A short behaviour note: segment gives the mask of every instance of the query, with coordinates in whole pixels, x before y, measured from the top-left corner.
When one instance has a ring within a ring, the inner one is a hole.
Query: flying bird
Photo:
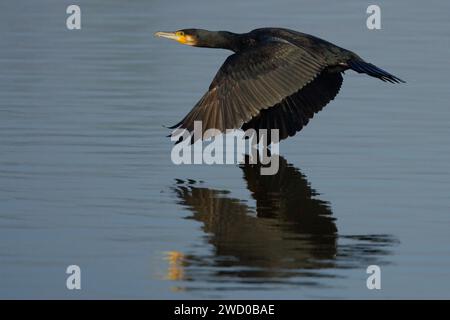
[[[228,129],[268,129],[278,129],[280,140],[294,135],[304,127],[314,115],[335,98],[341,87],[343,80],[342,74],[348,69],[374,77],[386,82],[401,83],[403,80],[364,60],[356,54],[317,37],[292,30],[279,28],[260,28],[247,33],[239,34],[226,31],[211,31],[199,29],[184,29],[174,32],[156,32],[156,36],[174,40],[182,44],[199,47],[227,49],[233,51],[220,68],[210,85],[208,90],[189,113],[177,124],[169,128],[173,129],[178,128],[192,132],[194,128],[194,121],[202,121],[202,133],[209,129],[216,129],[223,133]]]

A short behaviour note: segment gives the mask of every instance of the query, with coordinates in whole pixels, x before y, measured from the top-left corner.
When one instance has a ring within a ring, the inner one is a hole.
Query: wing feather
[[[253,118],[242,126],[243,131],[251,128],[256,129],[270,129],[276,128],[280,130],[279,135],[280,140],[281,140],[293,135],[307,125],[310,119],[326,105],[335,98],[340,89],[343,80],[341,72],[331,72],[324,70],[317,78],[300,90],[285,98],[279,103],[268,109],[262,110],[258,116]]]
[[[261,111],[275,106],[304,87],[318,76],[326,66],[325,61],[313,56],[304,49],[284,41],[282,42],[270,42],[242,52],[229,56],[221,67],[210,85],[209,89],[184,119],[171,128],[182,128],[192,131],[194,127],[194,121],[202,121],[203,130],[214,128],[223,132],[227,129],[237,129],[262,113]],[[275,126],[277,122],[269,125]]]

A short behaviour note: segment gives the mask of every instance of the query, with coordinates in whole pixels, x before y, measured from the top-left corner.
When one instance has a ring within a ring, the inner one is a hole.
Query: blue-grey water
[[[254,0],[244,1],[118,1],[76,1],[82,12],[82,30],[66,30],[66,8],[72,1],[16,1],[0,3],[0,298],[230,298],[297,298],[450,298],[450,95],[449,84],[450,64],[450,3],[443,1],[377,1],[381,8],[382,30],[366,29],[366,7],[373,3],[359,0],[343,1]],[[351,50],[407,81],[405,85],[393,85],[347,71],[341,92],[302,132],[280,144],[281,166],[278,175],[261,177],[255,168],[232,165],[173,165],[170,159],[172,144],[164,127],[180,120],[202,95],[229,51],[187,47],[152,37],[155,31],[194,27],[241,32],[264,26],[286,27],[313,34]],[[81,290],[66,289],[66,267],[75,264],[81,267]],[[366,289],[366,267],[373,264],[381,267],[381,290]]]

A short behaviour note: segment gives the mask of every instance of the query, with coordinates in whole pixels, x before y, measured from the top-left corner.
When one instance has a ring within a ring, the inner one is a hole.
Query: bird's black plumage
[[[335,72],[323,71],[312,81],[303,88],[291,95],[285,98],[279,103],[270,108],[261,111],[259,115],[253,118],[242,126],[242,130],[255,129],[258,134],[260,129],[267,129],[268,136],[267,141],[271,141],[270,133],[270,129],[279,129],[279,139],[281,140],[293,135],[307,125],[310,119],[335,97],[339,91],[342,84],[343,79],[340,72]]]
[[[348,69],[367,74],[378,79],[394,83],[405,81],[365,61],[356,54],[319,38],[292,30],[276,28],[261,28],[242,35],[224,31],[217,32],[195,29],[187,29],[172,33],[158,34],[186,44],[203,47],[220,48],[235,51],[226,60],[217,73],[208,90],[194,107],[181,121],[171,128],[181,128],[193,131],[195,121],[202,121],[202,130],[215,129],[224,132],[228,129],[279,129],[280,140],[292,136],[306,125],[310,119],[336,96],[342,85],[342,73]]]

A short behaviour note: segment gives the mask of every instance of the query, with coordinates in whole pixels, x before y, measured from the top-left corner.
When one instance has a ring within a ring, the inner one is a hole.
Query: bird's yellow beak
[[[179,36],[174,32],[156,32],[154,35],[158,37],[161,37],[170,39],[174,40],[179,41]]]
[[[168,38],[169,39],[174,40],[182,44],[191,45],[195,45],[195,43],[196,43],[194,38],[188,35],[186,35],[182,32],[156,32],[154,35],[158,37]]]

